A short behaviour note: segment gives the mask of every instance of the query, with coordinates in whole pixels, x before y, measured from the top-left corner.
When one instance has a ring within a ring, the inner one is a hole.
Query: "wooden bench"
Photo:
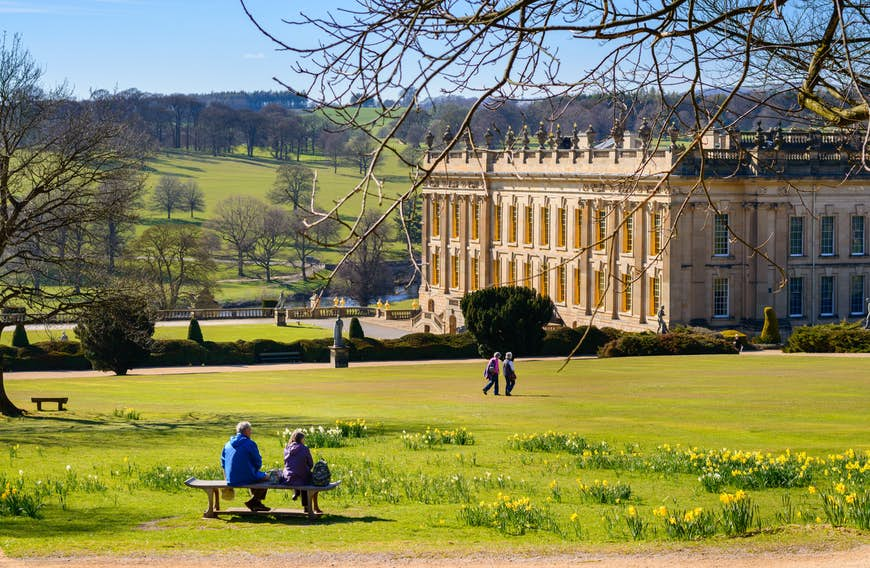
[[[312,497],[320,492],[333,490],[341,484],[340,480],[325,486],[315,486],[311,485],[295,486],[268,482],[232,487],[235,489],[297,490],[308,492],[308,504],[303,513],[297,510],[272,508],[268,511],[252,511],[245,507],[221,509],[220,500],[220,490],[229,487],[225,480],[202,480],[191,477],[184,482],[187,486],[204,490],[208,497],[208,508],[203,514],[203,518],[217,518],[220,514],[251,515],[257,516],[268,515],[279,515],[283,516],[306,515],[310,519],[315,519],[319,515],[313,511]]]
[[[302,354],[297,351],[290,351],[288,352],[264,352],[259,354],[258,357],[259,362],[264,363],[282,363],[286,362],[293,363],[297,363],[302,361]]]
[[[32,402],[36,403],[38,411],[43,411],[42,404],[47,402],[56,403],[59,411],[65,411],[64,405],[68,402],[68,397],[32,397],[31,400]]]

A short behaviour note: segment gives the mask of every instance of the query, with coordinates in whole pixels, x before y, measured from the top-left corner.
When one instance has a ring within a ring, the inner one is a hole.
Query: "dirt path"
[[[691,568],[719,567],[724,568],[866,568],[870,565],[870,544],[846,550],[788,549],[760,552],[724,552],[718,549],[682,550],[672,552],[643,554],[627,554],[584,552],[546,556],[504,555],[473,555],[457,557],[417,557],[374,553],[368,554],[341,553],[273,554],[254,555],[233,553],[214,555],[187,554],[120,556],[81,556],[16,560],[0,557],[0,565],[4,568],[67,568],[74,567],[103,568],[226,568],[241,566],[252,568],[279,566],[313,566],[378,568],[386,566],[409,568],[543,568],[557,567],[646,568],[684,567]]]

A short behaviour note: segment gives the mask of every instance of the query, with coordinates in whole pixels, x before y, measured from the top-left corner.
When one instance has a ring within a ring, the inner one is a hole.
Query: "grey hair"
[[[509,360],[511,360],[513,359],[513,355],[512,352],[508,352],[505,354],[505,358]]]
[[[496,351],[493,356],[493,357],[498,358],[500,358],[501,354],[501,353]]]
[[[236,429],[236,433],[240,434],[247,430],[251,429],[251,423],[248,421],[242,421],[237,424]]]
[[[290,441],[296,443],[301,443],[301,441],[305,436],[305,432],[301,429],[297,429],[293,431],[290,437]]]

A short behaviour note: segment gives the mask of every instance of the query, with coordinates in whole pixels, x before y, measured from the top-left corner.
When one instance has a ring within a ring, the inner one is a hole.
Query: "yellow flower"
[[[836,492],[842,495],[846,493],[846,488],[844,484],[842,483],[838,483],[835,487]]]
[[[577,521],[578,517],[580,516],[576,512],[571,515],[570,519],[572,523]]]
[[[629,506],[627,510],[629,516],[631,517],[635,517],[637,516],[637,512],[635,507],[633,506]]]
[[[808,492],[813,495],[816,494],[817,491],[815,487],[811,485],[808,488]]]
[[[856,497],[856,493],[852,493],[848,495],[847,495],[845,499],[846,503],[850,505],[854,503]]]
[[[815,520],[816,523],[821,523],[822,521],[821,517],[817,516]]]

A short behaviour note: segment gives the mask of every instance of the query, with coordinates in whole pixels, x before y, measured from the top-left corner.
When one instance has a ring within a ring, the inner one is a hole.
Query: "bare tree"
[[[250,252],[255,240],[255,231],[260,213],[268,206],[260,200],[249,196],[234,196],[225,199],[217,204],[214,216],[207,222],[207,227],[214,231],[232,250],[237,260],[237,273],[239,277],[244,277],[244,260]]]
[[[62,255],[51,237],[67,227],[72,230],[85,225],[104,221],[109,216],[100,195],[105,185],[126,179],[142,167],[145,142],[114,116],[111,106],[101,99],[75,103],[65,89],[44,90],[40,84],[42,73],[17,37],[0,36],[0,283],[0,308],[11,305],[23,305],[47,315],[69,310],[100,295],[105,285],[104,279],[73,293],[77,283],[65,281],[65,274],[84,271],[83,262],[92,268],[98,259],[91,255]],[[14,416],[21,412],[6,395],[0,369],[0,413]],[[37,286],[36,281],[44,281],[52,286]]]
[[[138,218],[137,210],[144,193],[145,178],[140,173],[124,179],[111,180],[102,184],[100,188],[99,200],[106,213],[105,217],[97,222],[94,228],[97,240],[102,246],[106,260],[107,272],[111,275],[115,274],[115,267],[116,261],[122,253],[124,245]]]
[[[293,212],[291,222],[293,230],[290,245],[295,259],[301,270],[303,280],[308,280],[307,268],[310,263],[311,254],[321,247],[334,240],[339,230],[340,224],[333,219],[323,219],[299,209]]]
[[[271,282],[272,276],[272,268],[279,254],[291,243],[293,236],[293,230],[291,222],[291,215],[285,210],[279,207],[269,207],[261,212],[254,228],[254,240],[248,255],[253,263],[264,269],[266,282]]]
[[[210,285],[210,277],[215,267],[210,255],[210,248],[200,228],[185,223],[184,225],[166,225],[149,227],[135,241],[128,252],[127,260],[129,272],[138,276],[137,280],[149,287],[149,294],[158,309],[175,309],[181,302],[184,306],[191,305],[197,291]]]
[[[182,207],[184,203],[183,197],[184,193],[183,183],[176,176],[162,176],[158,181],[152,192],[150,206],[153,211],[167,212],[167,219],[171,219],[172,212],[176,209]]]
[[[368,235],[348,255],[337,275],[337,288],[363,306],[367,305],[378,296],[392,292],[393,282],[392,274],[386,262],[385,253],[385,246],[391,235],[387,224],[377,224],[380,216],[375,212],[369,212],[364,215],[360,230],[360,235]]]
[[[311,193],[314,188],[315,178],[314,173],[311,169],[299,164],[284,164],[279,167],[276,173],[276,178],[268,197],[272,202],[280,204],[292,204],[294,211],[298,208],[301,200],[306,192]]]
[[[205,202],[204,193],[199,187],[198,183],[194,180],[189,180],[181,184],[180,195],[180,199],[181,205],[189,211],[191,220],[194,218],[194,212],[203,212],[205,209]]]

